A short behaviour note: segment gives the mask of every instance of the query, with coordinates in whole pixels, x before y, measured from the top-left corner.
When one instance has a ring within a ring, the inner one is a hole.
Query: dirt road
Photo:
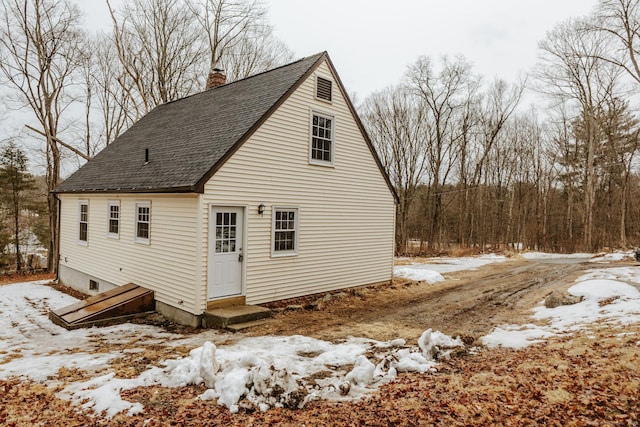
[[[337,340],[350,336],[387,340],[400,337],[414,342],[425,329],[432,328],[453,336],[460,336],[477,339],[491,331],[493,327],[507,323],[528,323],[530,311],[554,290],[565,290],[573,284],[576,278],[595,265],[584,260],[566,259],[562,260],[534,261],[515,258],[501,263],[490,264],[477,270],[445,274],[446,281],[430,285],[424,283],[405,285],[382,286],[350,291],[319,305],[314,310],[302,309],[278,313],[267,325],[249,330],[251,335],[272,334],[292,335],[300,334],[327,340]],[[312,299],[290,302],[302,306],[318,300],[317,296]]]

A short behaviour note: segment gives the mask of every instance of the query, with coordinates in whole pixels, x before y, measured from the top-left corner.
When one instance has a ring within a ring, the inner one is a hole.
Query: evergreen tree
[[[12,223],[13,229],[13,234],[12,238],[15,249],[16,265],[16,270],[21,272],[22,266],[22,262],[20,250],[20,238],[21,212],[26,202],[26,192],[34,188],[34,180],[31,174],[27,170],[27,155],[11,140],[0,152],[0,201],[5,207],[9,213],[9,217]]]

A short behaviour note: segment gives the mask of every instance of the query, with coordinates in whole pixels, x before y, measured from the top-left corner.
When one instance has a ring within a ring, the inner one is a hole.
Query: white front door
[[[208,279],[208,299],[239,295],[242,295],[243,233],[244,222],[243,215],[243,208],[237,207],[227,207],[211,206],[210,225]]]

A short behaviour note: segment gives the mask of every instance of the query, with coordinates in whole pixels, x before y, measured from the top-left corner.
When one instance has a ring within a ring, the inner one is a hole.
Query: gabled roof
[[[326,59],[337,79],[340,89],[344,91],[326,51],[287,65],[156,107],[126,131],[55,189],[55,193],[150,193],[169,192],[173,193],[202,192],[207,181],[224,163],[320,64]],[[351,103],[347,102],[391,191],[395,194],[366,133]],[[146,149],[149,161],[145,162]]]

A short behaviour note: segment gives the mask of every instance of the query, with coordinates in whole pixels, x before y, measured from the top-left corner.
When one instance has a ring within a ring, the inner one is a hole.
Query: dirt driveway
[[[298,310],[286,310],[276,314],[266,325],[251,329],[248,333],[252,335],[272,334],[285,335],[300,334],[326,340],[339,340],[348,336],[365,337],[380,340],[388,340],[400,337],[414,342],[425,329],[432,328],[453,336],[461,336],[476,339],[488,333],[496,326],[507,323],[527,324],[530,311],[554,290],[565,290],[574,284],[575,279],[597,265],[581,259],[527,260],[520,258],[512,258],[504,262],[491,264],[475,270],[445,274],[445,281],[434,284],[416,283],[364,288],[341,293],[312,309],[299,309],[318,302],[318,296],[290,302],[290,306],[298,306]],[[598,264],[597,267],[629,265],[629,262],[612,264]]]

